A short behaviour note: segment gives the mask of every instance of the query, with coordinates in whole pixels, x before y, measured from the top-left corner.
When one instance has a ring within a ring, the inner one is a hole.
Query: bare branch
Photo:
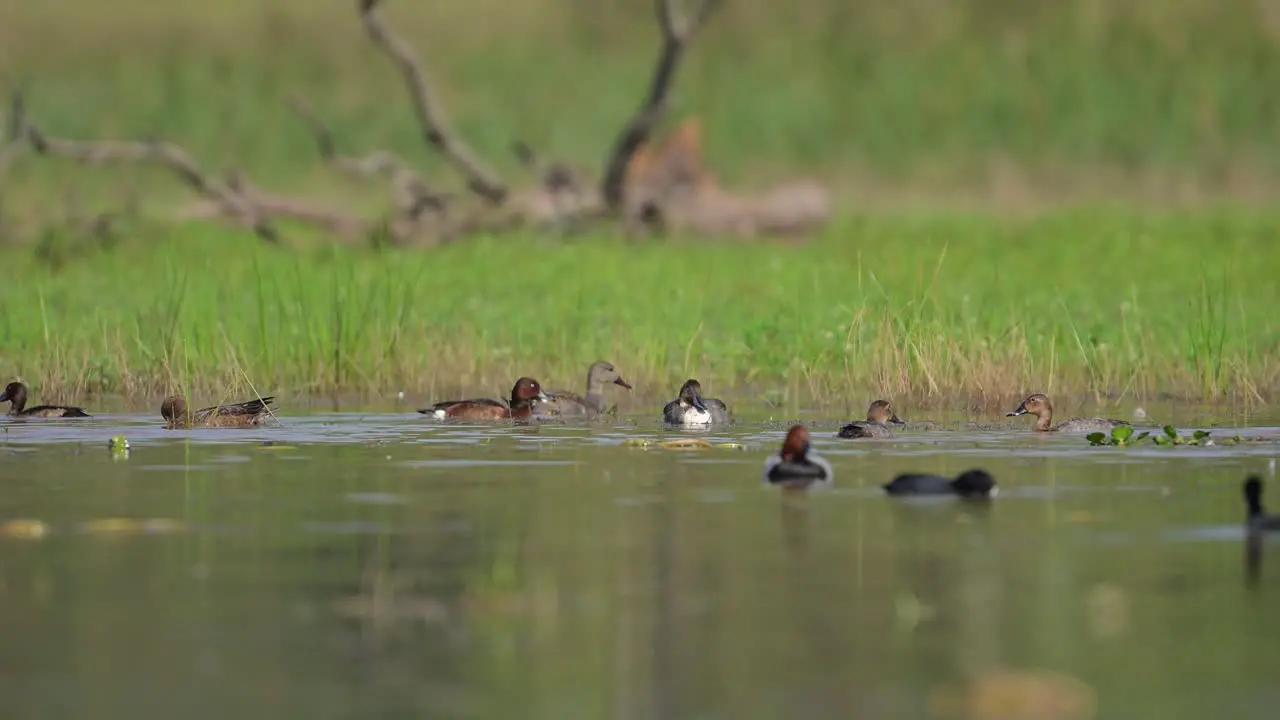
[[[391,31],[385,24],[379,10],[380,0],[359,0],[360,13],[367,32],[372,41],[392,59],[404,77],[423,136],[428,143],[435,148],[467,177],[469,189],[492,203],[502,203],[509,191],[494,172],[484,166],[449,125],[431,88],[426,75],[409,44]]]
[[[722,4],[722,0],[696,0],[696,5],[688,18],[681,18],[676,6],[677,0],[655,0],[657,17],[663,38],[662,46],[646,99],[637,112],[624,127],[617,140],[607,163],[601,188],[601,192],[606,208],[613,214],[620,213],[623,204],[627,166],[637,150],[648,140],[665,113],[669,92],[684,52],[701,27]]]
[[[28,123],[26,127],[27,140],[38,154],[68,158],[87,164],[94,164],[114,162],[157,163],[165,167],[196,192],[214,202],[223,214],[251,227],[264,241],[279,242],[279,234],[262,213],[232,189],[208,178],[186,151],[176,145],[162,141],[81,141],[50,138],[32,124]]]
[[[24,96],[20,90],[14,90],[11,95],[9,113],[5,123],[6,127],[4,142],[0,147],[0,178],[4,175],[13,158],[24,149],[27,143],[28,127],[27,123]]]
[[[269,195],[254,186],[241,173],[233,173],[227,180],[227,185],[262,214],[273,217],[282,217],[300,221],[320,227],[334,234],[349,237],[356,237],[365,231],[365,224],[360,218],[300,200]]]
[[[385,177],[389,179],[395,192],[396,204],[400,211],[409,218],[415,218],[427,209],[442,209],[449,197],[447,193],[433,191],[407,161],[397,155],[379,149],[362,156],[350,156],[340,155],[331,130],[305,100],[296,97],[290,100],[290,105],[314,136],[318,152],[324,161],[339,172],[357,178]]]

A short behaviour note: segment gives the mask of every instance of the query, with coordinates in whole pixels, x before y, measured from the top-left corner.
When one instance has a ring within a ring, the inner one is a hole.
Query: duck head
[[[688,379],[682,386],[680,390],[679,399],[683,405],[689,405],[704,413],[709,412],[701,396],[701,387],[699,382],[695,379]]]
[[[527,405],[535,400],[545,401],[550,398],[543,392],[537,380],[527,377],[521,377],[516,382],[511,391],[510,406],[514,408]]]
[[[794,462],[804,460],[810,448],[810,433],[804,425],[794,425],[789,430],[783,443],[780,455],[785,460]]]
[[[890,401],[884,400],[876,400],[870,405],[867,415],[867,420],[874,423],[885,424],[891,423],[896,424],[905,424],[905,422],[897,417]]]
[[[980,469],[973,469],[960,474],[953,482],[953,486],[956,492],[963,497],[977,498],[982,497],[988,497],[994,494],[995,480],[988,472]]]
[[[612,363],[602,361],[598,361],[591,366],[589,370],[588,383],[589,387],[600,386],[610,383],[616,384],[627,389],[632,389],[632,386],[621,377]]]
[[[1037,393],[1029,396],[1022,402],[1018,408],[1011,412],[1007,413],[1006,417],[1015,417],[1027,414],[1031,414],[1039,417],[1043,415],[1047,412],[1052,413],[1052,407],[1049,400],[1045,394]]]
[[[188,408],[185,400],[182,396],[174,395],[166,398],[162,403],[160,411],[163,418],[168,421],[174,422],[188,416]]]
[[[9,401],[16,407],[24,406],[27,400],[27,387],[21,382],[16,381],[8,383],[0,397],[0,402]]]

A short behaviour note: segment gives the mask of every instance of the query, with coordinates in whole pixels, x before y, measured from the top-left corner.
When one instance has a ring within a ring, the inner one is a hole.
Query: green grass
[[[188,196],[163,172],[146,168],[81,169],[60,161],[20,156],[0,184],[0,235],[9,274],[0,288],[0,373],[23,376],[46,396],[100,391],[145,397],[180,386],[211,393],[253,384],[270,392],[502,391],[521,373],[576,387],[589,361],[609,357],[639,386],[628,398],[665,398],[685,377],[793,397],[997,397],[1030,391],[1253,400],[1272,397],[1280,381],[1276,358],[1277,215],[1238,209],[1242,200],[1272,204],[1280,185],[1280,16],[1269,1],[1225,0],[871,2],[867,0],[730,0],[693,47],[673,98],[672,117],[700,116],[708,160],[729,185],[755,185],[802,173],[824,177],[836,187],[843,215],[825,236],[806,246],[624,244],[609,239],[483,238],[430,252],[324,248],[300,231],[275,250],[215,225],[159,226],[150,220]],[[397,75],[363,35],[352,0],[229,0],[225,3],[63,0],[15,5],[0,24],[0,79],[27,86],[32,117],[50,134],[71,138],[167,138],[188,148],[212,172],[239,166],[267,190],[335,203],[372,215],[386,199],[383,186],[344,183],[323,167],[284,100],[302,94],[332,123],[342,147],[354,153],[388,147],[418,164],[431,183],[458,188],[458,177],[423,147]],[[508,145],[523,138],[548,155],[598,168],[623,119],[634,110],[651,69],[657,42],[649,0],[428,3],[387,0],[387,14],[423,56],[457,129],[516,186],[521,183]],[[110,248],[59,231],[70,211],[119,207],[133,196],[148,211]],[[1009,215],[941,213],[975,199],[982,208],[1045,210]],[[1055,208],[1082,200],[1105,201],[1088,210]],[[915,212],[887,216],[904,199]]]
[[[710,160],[730,182],[755,183],[802,171],[828,177],[854,202],[993,200],[1008,205],[1119,197],[1163,204],[1209,198],[1266,201],[1280,185],[1280,16],[1273,3],[1250,0],[980,0],[877,2],[869,0],[728,0],[689,55],[673,100],[673,116],[701,116]],[[269,188],[313,187],[331,182],[283,101],[294,92],[308,97],[333,124],[344,148],[393,148],[420,163],[439,182],[456,185],[456,178],[422,147],[398,77],[364,37],[351,0],[223,1],[15,3],[0,27],[0,65],[11,80],[29,84],[33,114],[50,132],[71,137],[140,137],[156,134],[181,142],[213,168],[241,164]],[[657,49],[650,0],[531,0],[516,7],[498,0],[440,3],[387,0],[387,14],[420,51],[460,132],[509,177],[517,172],[508,147],[523,138],[545,153],[599,168],[621,122],[638,103]],[[127,171],[85,176],[58,163],[26,160],[16,170],[23,212],[49,205],[49,192],[74,182],[89,196],[150,174]]]
[[[975,216],[923,216],[893,219],[852,218],[809,245],[698,243],[631,244],[600,238],[569,242],[531,237],[483,238],[429,252],[336,248],[293,250],[266,246],[243,234],[200,225],[169,234],[139,228],[139,237],[106,249],[85,240],[49,238],[36,252],[11,251],[0,298],[0,377],[22,376],[42,399],[96,391],[148,397],[182,386],[202,396],[243,389],[248,379],[263,393],[503,392],[523,373],[557,386],[578,387],[589,361],[611,359],[637,388],[626,402],[668,398],[686,377],[698,377],[711,392],[741,391],[805,404],[862,403],[877,395],[917,398],[919,402],[1009,397],[1034,392],[1263,401],[1280,389],[1280,325],[1277,319],[1280,215],[1213,214],[1155,217],[1094,213],[1058,213],[1021,222]]]

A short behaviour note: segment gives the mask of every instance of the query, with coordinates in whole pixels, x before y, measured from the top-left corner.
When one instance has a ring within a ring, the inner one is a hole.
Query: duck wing
[[[198,410],[193,416],[193,421],[197,423],[204,422],[215,416],[255,416],[267,411],[271,402],[275,399],[272,395],[268,397],[238,403],[212,406]]]
[[[25,409],[16,415],[19,417],[32,417],[47,418],[70,417],[92,417],[81,408],[72,406],[50,405],[42,405]]]

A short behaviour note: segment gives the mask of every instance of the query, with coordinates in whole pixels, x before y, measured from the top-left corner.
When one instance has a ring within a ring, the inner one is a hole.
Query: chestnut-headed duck
[[[1255,475],[1247,478],[1243,486],[1247,509],[1246,527],[1251,532],[1280,532],[1280,515],[1266,515],[1262,500],[1263,487],[1261,478]]]
[[[520,377],[512,388],[509,407],[498,400],[483,399],[455,400],[440,402],[418,412],[430,415],[438,419],[475,420],[526,420],[532,415],[534,401],[544,401],[548,399],[537,380],[527,377]]]
[[[925,495],[955,495],[964,498],[985,498],[995,496],[997,492],[995,480],[989,473],[980,469],[974,469],[962,473],[954,479],[926,474],[903,474],[895,477],[893,481],[882,486],[887,493],[892,496]]]
[[[169,429],[182,429],[198,427],[215,428],[254,427],[262,424],[271,416],[273,396],[232,404],[210,406],[191,412],[183,396],[174,395],[166,398],[162,403],[160,412],[166,422],[165,427]]]
[[[720,400],[713,398],[703,398],[700,384],[696,379],[689,379],[681,387],[678,398],[665,405],[663,413],[664,422],[671,425],[702,426],[713,424],[727,424],[731,421],[727,406]]]
[[[1027,397],[1016,410],[1007,413],[1006,417],[1015,417],[1027,414],[1036,416],[1035,430],[1042,432],[1108,432],[1116,427],[1130,425],[1126,421],[1098,418],[1076,418],[1062,422],[1055,426],[1052,423],[1053,409],[1050,401],[1045,394],[1036,393]]]
[[[855,421],[845,425],[838,431],[838,437],[845,438],[857,438],[892,437],[888,424],[905,424],[903,420],[898,418],[890,402],[885,400],[876,400],[869,406],[866,421]]]
[[[12,417],[35,418],[74,418],[91,416],[81,408],[72,406],[54,405],[41,405],[29,408],[25,408],[28,397],[28,389],[22,382],[11,382],[5,387],[4,391],[0,396],[0,402],[7,401],[11,404],[7,415]]]
[[[605,361],[597,361],[590,366],[587,378],[587,389],[585,397],[567,390],[545,390],[548,400],[537,403],[534,411],[539,414],[566,416],[592,416],[604,413],[605,409],[604,391],[607,384],[614,384],[629,390],[633,387],[621,377],[613,364]]]
[[[833,479],[833,470],[829,463],[811,450],[809,431],[802,425],[794,425],[789,430],[779,453],[770,456],[766,459],[763,475],[765,482],[791,489],[804,489],[818,483],[830,483]]]

